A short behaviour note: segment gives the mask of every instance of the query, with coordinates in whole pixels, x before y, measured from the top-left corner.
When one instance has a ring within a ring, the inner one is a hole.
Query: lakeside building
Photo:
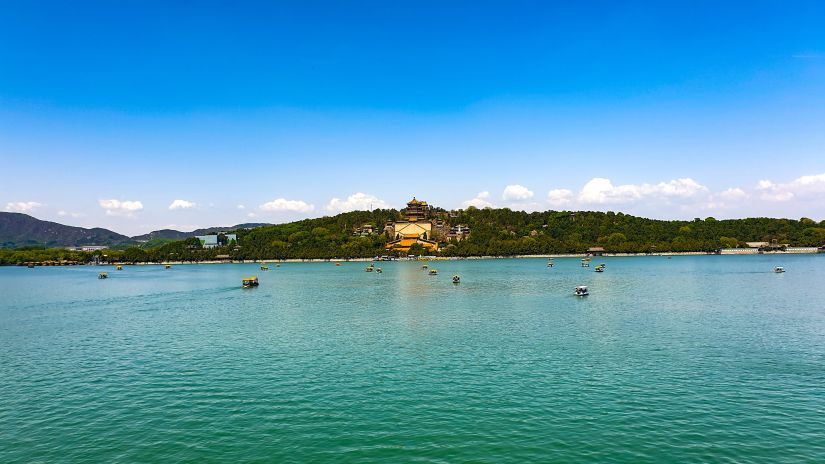
[[[97,251],[104,250],[109,248],[109,246],[86,245],[82,246],[80,246],[66,247],[67,250],[74,251]]]
[[[451,240],[460,241],[465,239],[469,236],[470,228],[462,224],[450,224],[451,221],[459,217],[458,212],[448,212],[432,207],[426,202],[413,197],[407,204],[406,208],[401,210],[403,220],[387,222],[383,230],[389,240],[385,247],[388,250],[407,253],[412,245],[419,244],[428,251],[438,252],[442,245]],[[369,231],[365,224],[360,229],[356,229],[356,235]]]
[[[203,248],[214,248],[220,246],[224,246],[228,244],[233,241],[237,242],[237,238],[236,234],[212,234],[208,235],[197,236],[195,237],[200,241]],[[218,238],[222,235],[226,237],[226,241],[224,243]]]
[[[589,247],[587,251],[586,255],[597,256],[602,256],[606,250],[602,247]]]
[[[419,201],[414,196],[411,201],[407,203],[407,208],[402,210],[405,220],[386,223],[384,231],[390,237],[390,241],[386,244],[385,248],[404,252],[408,252],[411,246],[418,244],[431,251],[439,251],[438,243],[434,238],[434,232],[444,228],[443,221],[435,220],[430,220],[430,208],[426,201]]]

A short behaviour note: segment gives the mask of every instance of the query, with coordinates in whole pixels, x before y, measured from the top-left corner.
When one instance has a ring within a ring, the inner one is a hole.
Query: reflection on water
[[[603,258],[605,273],[579,267],[578,259],[556,259],[552,269],[541,259],[431,262],[440,274],[431,277],[417,262],[382,262],[383,274],[364,272],[365,263],[286,263],[262,273],[257,265],[129,266],[98,281],[99,268],[0,268],[0,462],[104,461],[157,461],[504,462],[556,461],[631,462],[815,462],[825,454],[825,287],[825,259],[820,255]],[[241,290],[240,278],[258,274],[261,287]],[[591,295],[583,299],[572,295],[575,285],[588,285]],[[784,275],[771,272],[779,264],[788,270]],[[458,286],[450,282],[453,274],[462,276]]]

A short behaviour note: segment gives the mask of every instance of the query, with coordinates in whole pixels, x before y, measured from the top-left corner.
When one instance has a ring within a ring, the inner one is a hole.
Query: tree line
[[[689,220],[654,220],[615,212],[565,211],[529,212],[487,208],[481,209],[471,207],[448,214],[440,212],[449,223],[470,226],[471,232],[465,240],[444,242],[438,255],[463,257],[491,255],[500,256],[541,254],[584,253],[589,247],[601,246],[609,253],[639,253],[696,251],[711,252],[724,248],[742,247],[747,242],[761,241],[800,246],[825,246],[825,221],[761,218],[718,220],[712,217]],[[106,250],[88,253],[56,249],[34,249],[0,250],[0,264],[17,264],[34,261],[62,260],[115,262],[205,261],[226,258],[234,260],[271,259],[339,259],[373,257],[390,253],[383,248],[388,239],[382,232],[384,223],[401,219],[401,212],[389,209],[377,209],[373,211],[356,211],[332,216],[235,231],[239,240],[219,247],[204,249],[196,238],[160,243],[156,246],[132,247],[125,250]],[[355,236],[353,230],[365,224],[373,224],[377,233],[366,236]],[[423,249],[413,248],[411,254],[425,254]]]

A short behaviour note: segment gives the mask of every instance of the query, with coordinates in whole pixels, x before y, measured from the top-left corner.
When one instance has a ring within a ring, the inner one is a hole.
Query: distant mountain
[[[132,237],[132,240],[139,241],[146,241],[156,239],[168,239],[179,240],[199,235],[204,235],[241,229],[250,229],[270,225],[266,223],[245,223],[232,226],[203,228],[189,232],[185,232],[169,229],[164,229],[137,236]]]
[[[133,237],[129,237],[103,228],[86,228],[69,226],[49,221],[40,220],[31,216],[20,213],[0,212],[0,248],[16,248],[28,246],[62,247],[88,245],[127,246],[156,239],[179,240],[194,236],[240,229],[249,229],[269,225],[264,223],[247,223],[224,227],[214,227],[198,229],[190,232],[185,232],[169,229],[164,229]]]
[[[89,229],[80,227],[69,226],[53,222],[40,220],[28,215],[20,213],[0,212],[0,247],[10,248],[14,247],[33,246],[57,247],[89,245],[114,245],[131,241],[130,237],[102,228],[93,228]]]

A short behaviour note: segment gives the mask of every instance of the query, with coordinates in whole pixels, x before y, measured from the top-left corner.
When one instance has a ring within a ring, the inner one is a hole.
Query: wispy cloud
[[[44,205],[40,203],[35,201],[27,201],[25,202],[8,202],[5,207],[6,211],[23,213],[31,211]]]
[[[363,210],[385,209],[390,208],[389,204],[383,200],[373,195],[360,192],[348,196],[345,200],[337,198],[332,198],[326,206],[327,211],[340,212]]]
[[[132,217],[139,211],[143,210],[143,205],[141,201],[133,200],[101,199],[99,202],[99,206],[105,210],[106,215],[113,216]]]
[[[57,214],[58,216],[63,217],[80,218],[85,217],[85,214],[77,212],[68,212],[64,210],[60,210]]]
[[[195,207],[198,205],[194,202],[180,199],[176,199],[169,205],[168,209],[171,210],[186,209],[190,209]]]
[[[472,207],[480,208],[481,209],[495,206],[488,200],[490,196],[489,191],[481,191],[473,198],[469,200],[462,202],[462,206],[465,208]]]
[[[316,208],[313,205],[301,200],[290,200],[283,198],[279,198],[265,203],[259,206],[259,210],[270,212],[296,212],[307,213],[312,211]]]

